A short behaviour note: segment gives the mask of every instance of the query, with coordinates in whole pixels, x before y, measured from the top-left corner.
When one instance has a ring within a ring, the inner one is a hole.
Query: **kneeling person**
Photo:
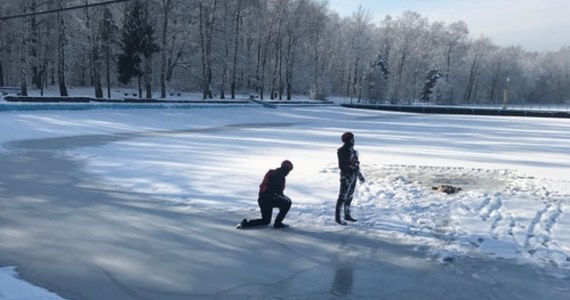
[[[262,182],[259,187],[258,205],[259,205],[261,212],[261,219],[250,220],[244,219],[237,225],[238,229],[270,224],[274,207],[280,208],[274,223],[274,228],[285,228],[289,226],[283,223],[283,221],[290,208],[292,203],[290,198],[284,195],[284,191],[286,183],[285,178],[293,168],[292,162],[286,160],[282,162],[280,167],[275,169],[271,169],[266,173]]]

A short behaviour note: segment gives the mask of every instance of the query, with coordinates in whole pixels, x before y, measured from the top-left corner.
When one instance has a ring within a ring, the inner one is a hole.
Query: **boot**
[[[338,218],[335,219],[336,223],[338,223],[340,225],[347,225],[347,223],[345,221],[341,220]]]
[[[346,225],[348,224],[344,221],[340,219],[340,208],[338,204],[337,205],[335,212],[335,219],[336,223],[338,223],[340,225]]]
[[[358,221],[357,220],[353,218],[352,219],[350,206],[352,199],[351,197],[348,202],[347,200],[347,204],[345,204],[344,213],[344,219],[347,221],[354,222]]]
[[[339,218],[335,218],[336,223],[338,223],[340,225],[347,225],[347,223]]]
[[[357,220],[353,218],[352,217],[350,214],[345,214],[344,220],[345,219],[347,221],[354,222],[358,221]]]
[[[247,226],[248,220],[244,218],[239,224],[237,224],[236,228],[239,229],[243,229]]]
[[[281,222],[276,222],[278,223],[274,223],[274,228],[278,229],[287,228],[289,227],[289,225]]]

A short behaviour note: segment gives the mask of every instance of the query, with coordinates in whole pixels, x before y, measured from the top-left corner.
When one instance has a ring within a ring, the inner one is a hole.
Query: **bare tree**
[[[427,26],[427,19],[421,17],[418,13],[407,11],[402,16],[397,22],[396,28],[397,34],[398,57],[392,66],[396,68],[394,74],[397,77],[392,79],[397,80],[394,82],[392,93],[392,98],[398,99],[405,94],[402,90],[405,86],[404,78],[406,78],[407,66],[415,51],[418,47],[418,42],[422,39],[420,38]],[[417,71],[412,69],[412,72]]]
[[[60,96],[68,96],[68,92],[65,80],[65,71],[66,67],[65,60],[65,46],[67,45],[66,32],[66,22],[62,12],[57,11],[57,37],[58,35],[57,44],[58,53],[57,58],[57,76]],[[62,9],[67,5],[63,2],[58,0],[58,9]]]
[[[168,49],[168,32],[169,16],[171,11],[173,7],[173,0],[161,0],[163,12],[162,19],[162,27],[161,52],[160,82],[161,98],[166,98],[166,81],[168,65],[167,57]]]
[[[239,45],[240,37],[240,25],[242,21],[242,16],[243,0],[236,0],[236,7],[234,17],[233,35],[234,37],[233,49],[232,64],[230,80],[230,88],[231,98],[235,100],[235,95],[237,83],[237,66],[238,56],[240,44]]]
[[[114,22],[113,15],[109,7],[104,7],[101,20],[99,24],[99,31],[98,35],[100,38],[100,48],[101,54],[104,58],[105,66],[105,78],[107,90],[107,97],[111,99],[111,67],[113,47],[114,44],[117,44],[117,39],[118,29]]]
[[[308,11],[311,23],[307,24],[313,29],[309,33],[305,43],[312,56],[313,64],[313,75],[310,93],[311,98],[320,100],[324,100],[325,96],[322,84],[322,73],[325,51],[325,33],[327,21],[327,8],[325,3],[312,5]]]
[[[85,29],[88,40],[88,52],[91,80],[96,98],[102,98],[103,94],[101,72],[102,61],[100,36],[98,31],[98,27],[93,24],[92,18],[96,17],[97,9],[89,9],[88,4],[88,0],[84,0],[85,7],[84,9],[85,25]]]
[[[351,26],[350,35],[352,36],[350,41],[352,53],[352,69],[353,73],[351,86],[352,90],[352,95],[355,95],[360,102],[362,93],[362,82],[361,82],[364,70],[367,66],[367,62],[371,62],[371,58],[366,56],[369,53],[372,47],[371,43],[370,26],[372,18],[370,11],[359,7],[357,11],[353,15],[351,21]]]
[[[273,68],[270,92],[270,98],[273,99],[277,98],[282,100],[283,92],[282,68],[283,64],[283,47],[284,29],[287,13],[287,7],[283,1],[277,1],[273,7],[274,11],[274,16],[277,22],[275,31],[274,36],[272,40],[273,46]]]
[[[221,22],[222,39],[222,43],[223,53],[219,56],[221,56],[221,63],[220,86],[220,99],[225,99],[225,95],[226,83],[229,73],[230,48],[232,47],[232,32],[230,29],[233,23],[231,19],[233,17],[232,6],[229,0],[223,3],[223,14]]]
[[[256,79],[256,88],[261,100],[264,99],[265,81],[265,73],[268,59],[270,54],[269,52],[272,38],[274,34],[274,30],[279,19],[275,14],[275,10],[273,10],[268,13],[261,12],[257,19],[259,23],[257,34],[257,48]]]
[[[464,46],[469,32],[467,28],[467,23],[461,21],[450,24],[447,28],[444,41],[446,52],[446,68],[445,75],[446,79],[449,78],[451,66],[452,56],[454,55],[458,48]]]
[[[472,102],[479,103],[480,99],[477,97],[480,86],[481,78],[481,67],[484,62],[484,58],[486,54],[492,48],[492,44],[488,38],[482,38],[472,42],[469,48],[468,60],[470,61],[469,66],[469,76],[467,82],[463,99],[464,103],[468,103]]]
[[[213,98],[211,87],[212,77],[212,42],[217,10],[217,0],[199,0],[199,17],[200,41],[202,57],[202,84],[203,98]]]
[[[285,66],[285,79],[287,100],[291,100],[293,89],[293,81],[296,55],[297,48],[301,41],[301,40],[311,29],[309,25],[308,18],[307,9],[310,4],[309,0],[292,0],[290,9],[287,14],[288,18],[288,22],[285,23],[285,44],[284,55],[283,57],[286,63]]]
[[[42,79],[40,60],[40,47],[41,49],[40,40],[40,28],[42,21],[38,19],[34,14],[29,17],[30,28],[29,43],[29,63],[31,67],[32,84],[38,89],[41,89]],[[38,5],[37,0],[31,0],[29,8],[31,14],[33,14],[37,12]]]

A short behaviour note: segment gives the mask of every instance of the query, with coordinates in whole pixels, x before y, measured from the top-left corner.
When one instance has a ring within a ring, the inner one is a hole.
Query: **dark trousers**
[[[289,197],[282,195],[284,196],[268,197],[264,197],[260,196],[258,199],[258,204],[260,208],[262,218],[248,221],[245,227],[250,227],[263,225],[267,225],[271,223],[273,208],[279,208],[279,212],[275,220],[275,223],[281,223],[284,219],[290,208],[292,203]]]
[[[350,215],[350,208],[354,193],[356,185],[356,178],[357,178],[356,174],[341,174],[340,183],[339,196],[337,200],[335,212],[335,219],[340,221],[340,214],[342,208],[344,213],[345,218]]]

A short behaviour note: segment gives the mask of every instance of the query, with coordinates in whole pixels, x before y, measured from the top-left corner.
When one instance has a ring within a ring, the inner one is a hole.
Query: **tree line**
[[[254,94],[263,99],[290,99],[297,94],[308,95],[316,100],[336,96],[374,103],[409,103],[419,101],[440,104],[498,104],[508,98],[511,103],[567,103],[570,99],[570,46],[547,52],[533,52],[517,47],[499,47],[486,37],[470,38],[467,24],[461,21],[449,24],[431,21],[417,12],[407,11],[398,16],[387,16],[376,24],[368,10],[360,8],[349,17],[341,17],[329,8],[326,0],[134,0],[97,6],[89,5],[105,1],[83,0],[0,0],[0,86],[17,86],[21,95],[27,95],[29,89],[57,88],[62,96],[68,96],[68,86],[92,87],[96,98],[111,97],[111,87],[123,86],[138,89],[140,97],[167,97],[171,91],[200,91],[204,98],[234,98],[246,94]],[[26,16],[7,19],[2,17],[19,14]],[[54,13],[35,14],[50,10]],[[158,89],[161,95],[151,94]],[[75,5],[78,9],[66,10]]]

